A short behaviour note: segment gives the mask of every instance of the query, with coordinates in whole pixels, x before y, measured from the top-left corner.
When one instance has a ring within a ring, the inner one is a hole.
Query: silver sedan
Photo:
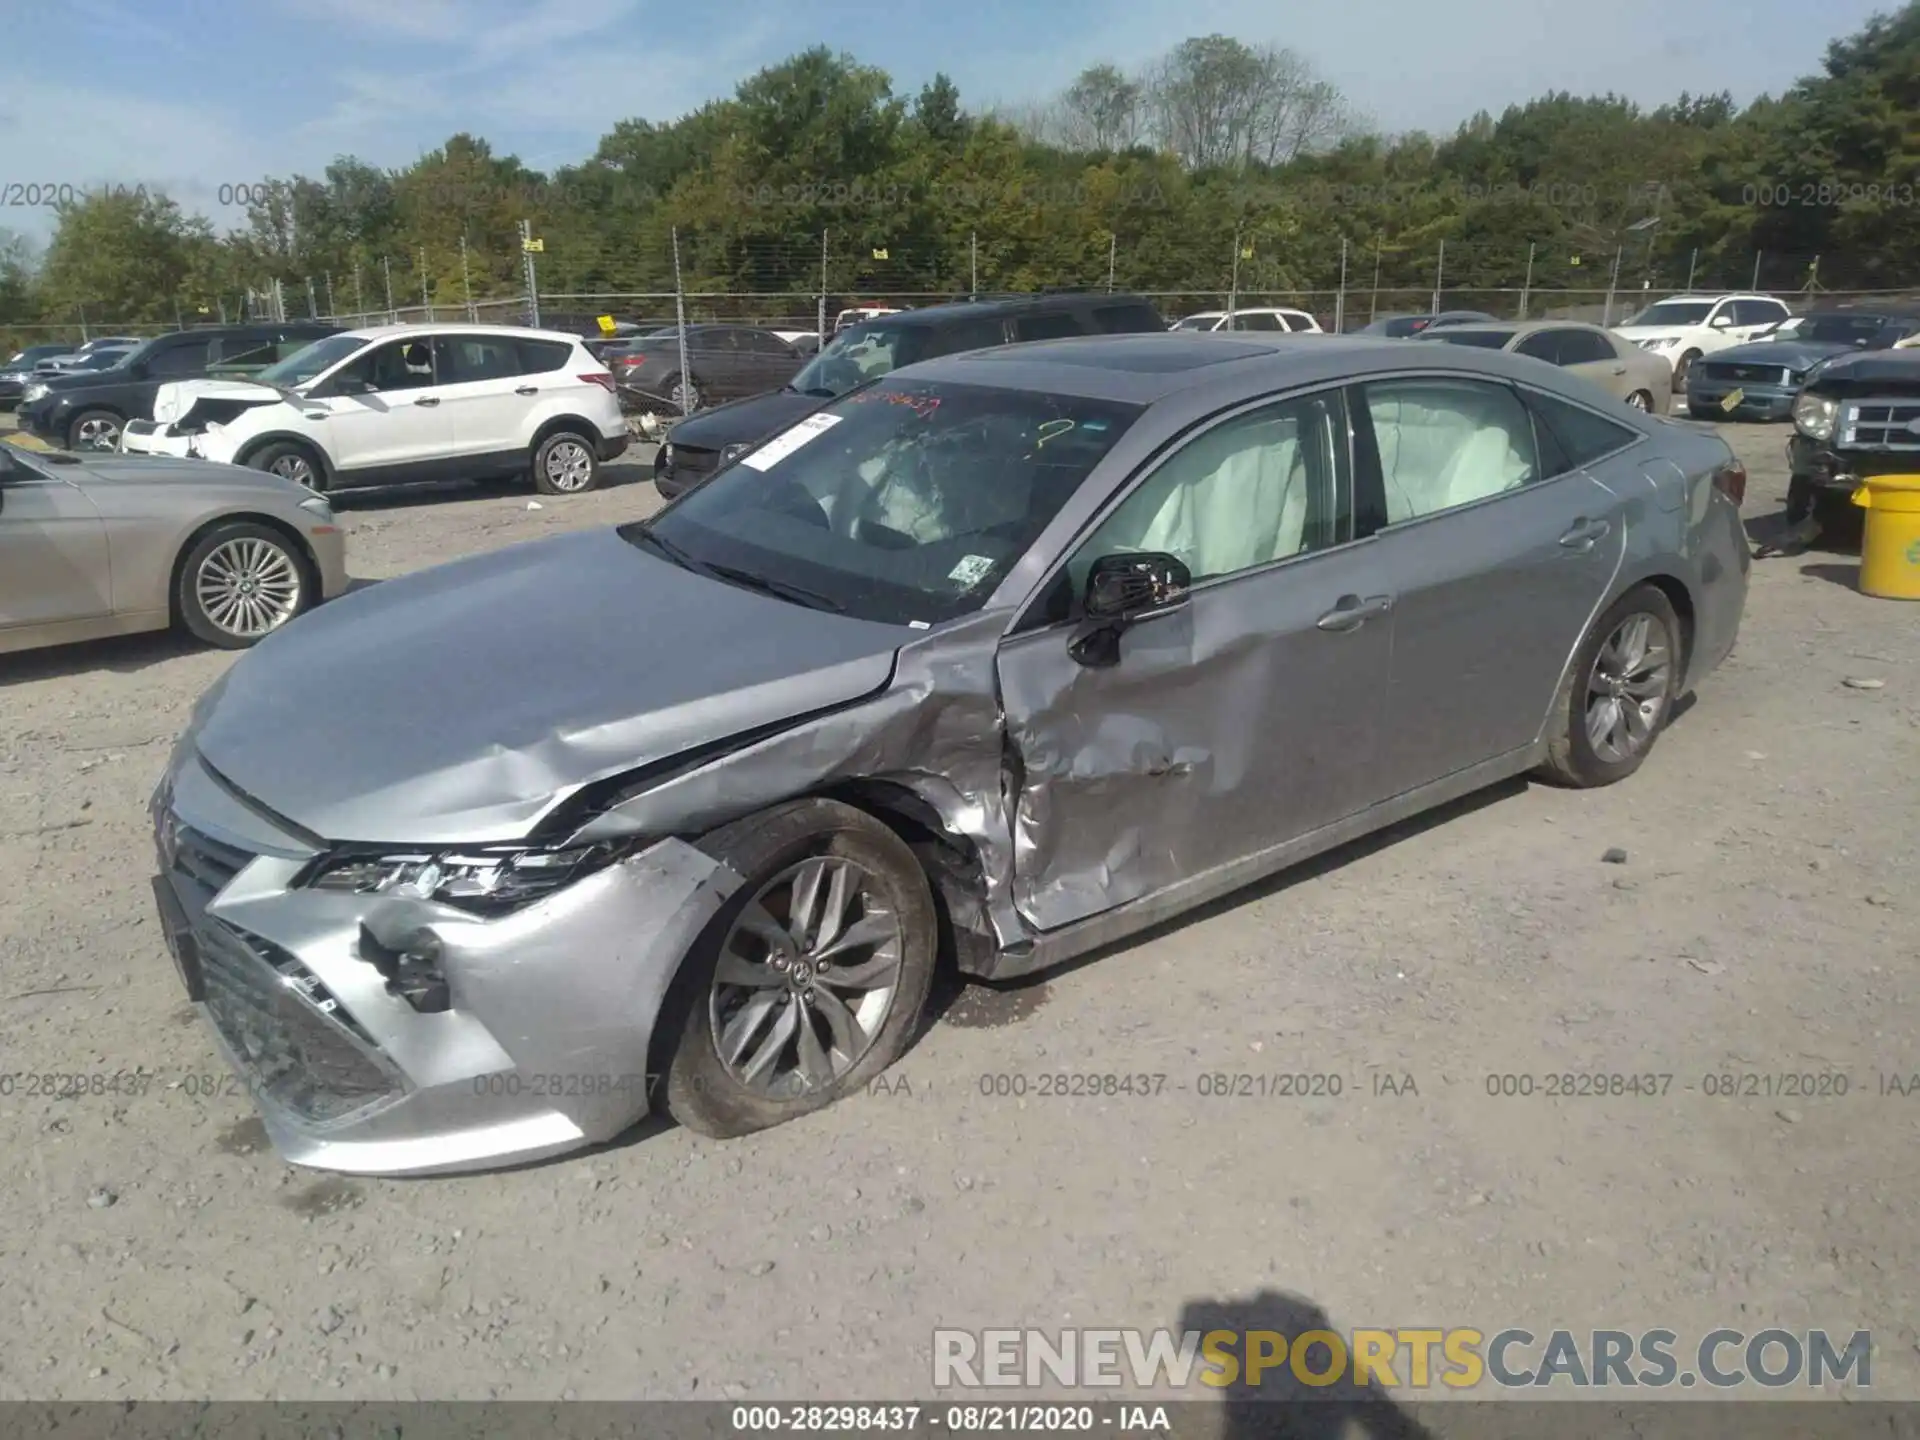
[[[399,578],[332,603],[233,665],[201,703],[153,801],[161,925],[184,983],[290,1161],[346,1171],[415,1174],[525,1160],[612,1138],[653,1108],[708,1136],[744,1135],[858,1092],[912,1043],[937,965],[1002,980],[1083,955],[1365,833],[1519,773],[1581,788],[1620,782],[1644,764],[1677,703],[1735,644],[1751,565],[1738,511],[1746,474],[1716,435],[1637,414],[1563,372],[1493,350],[1387,341],[1158,333],[1039,342],[928,361],[824,404],[646,521],[532,542]]]
[[[0,653],[178,626],[210,645],[236,649],[251,646],[316,604],[346,588],[343,536],[325,499],[306,488],[261,472],[208,462],[29,450],[0,442]]]

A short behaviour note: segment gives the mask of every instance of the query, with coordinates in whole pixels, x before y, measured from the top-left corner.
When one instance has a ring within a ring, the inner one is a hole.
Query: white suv
[[[506,326],[424,324],[372,328],[327,336],[247,380],[198,379],[164,385],[155,397],[153,422],[128,422],[120,446],[126,452],[192,456],[268,470],[321,491],[433,480],[531,473],[536,487],[548,494],[590,491],[598,481],[600,463],[618,457],[631,441],[611,374],[574,335]]]
[[[1324,333],[1314,316],[1300,310],[1281,307],[1237,307],[1233,312],[1232,331],[1246,331]],[[1189,315],[1169,326],[1169,330],[1210,332],[1228,329],[1226,311],[1210,311]]]
[[[1790,317],[1789,307],[1778,299],[1762,295],[1734,294],[1726,295],[1683,295],[1664,298],[1612,329],[1615,334],[1667,359],[1674,367],[1673,389],[1684,390],[1688,371],[1695,359],[1748,341]]]

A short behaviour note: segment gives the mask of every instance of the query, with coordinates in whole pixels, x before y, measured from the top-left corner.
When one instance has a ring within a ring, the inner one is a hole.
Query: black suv
[[[1149,300],[1134,296],[1101,293],[1024,296],[941,305],[905,311],[853,325],[835,335],[783,388],[693,414],[673,424],[655,458],[654,480],[663,497],[675,497],[764,441],[844,393],[893,370],[936,357],[1019,342],[1093,334],[1164,333],[1167,325]]]
[[[147,340],[113,370],[42,376],[27,385],[19,409],[19,424],[39,438],[74,450],[117,449],[122,428],[128,420],[151,420],[155,397],[162,384],[203,377],[244,378],[326,336],[340,332],[336,326],[306,321],[195,328]]]
[[[1893,349],[1840,354],[1814,365],[1791,405],[1795,431],[1787,447],[1791,470],[1787,507],[1789,522],[1796,524],[1812,516],[1821,497],[1836,501],[1850,495],[1861,478],[1920,470],[1920,349]]]

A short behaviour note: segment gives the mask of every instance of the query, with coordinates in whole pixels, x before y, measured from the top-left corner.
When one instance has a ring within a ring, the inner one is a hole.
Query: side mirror
[[[1729,315],[1723,313],[1714,315],[1709,322],[1710,328],[1719,329],[1731,328],[1733,324],[1733,318]]]
[[[1161,552],[1139,552],[1104,556],[1096,560],[1088,576],[1083,602],[1083,623],[1068,647],[1072,657],[1082,665],[1104,667],[1118,663],[1120,633],[1133,622],[1184,603],[1192,583],[1189,567],[1175,556]]]

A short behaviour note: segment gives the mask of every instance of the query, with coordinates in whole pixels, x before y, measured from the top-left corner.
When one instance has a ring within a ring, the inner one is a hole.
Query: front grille
[[[1783,367],[1713,363],[1707,363],[1702,368],[1704,376],[1709,380],[1722,382],[1776,385],[1786,385],[1790,383],[1790,371]]]
[[[719,452],[711,449],[690,447],[676,444],[673,448],[670,470],[675,476],[703,476],[717,469]]]
[[[216,840],[181,822],[169,812],[162,812],[159,836],[162,868],[184,887],[183,900],[192,899],[203,909],[255,856],[248,851]]]
[[[326,1125],[357,1117],[401,1099],[409,1088],[403,1075],[383,1056],[362,1027],[297,959],[267,940],[206,917],[193,930],[205,978],[208,1012],[259,1095],[306,1121]]]
[[[1851,399],[1843,404],[1836,434],[1836,448],[1920,451],[1920,397]]]

